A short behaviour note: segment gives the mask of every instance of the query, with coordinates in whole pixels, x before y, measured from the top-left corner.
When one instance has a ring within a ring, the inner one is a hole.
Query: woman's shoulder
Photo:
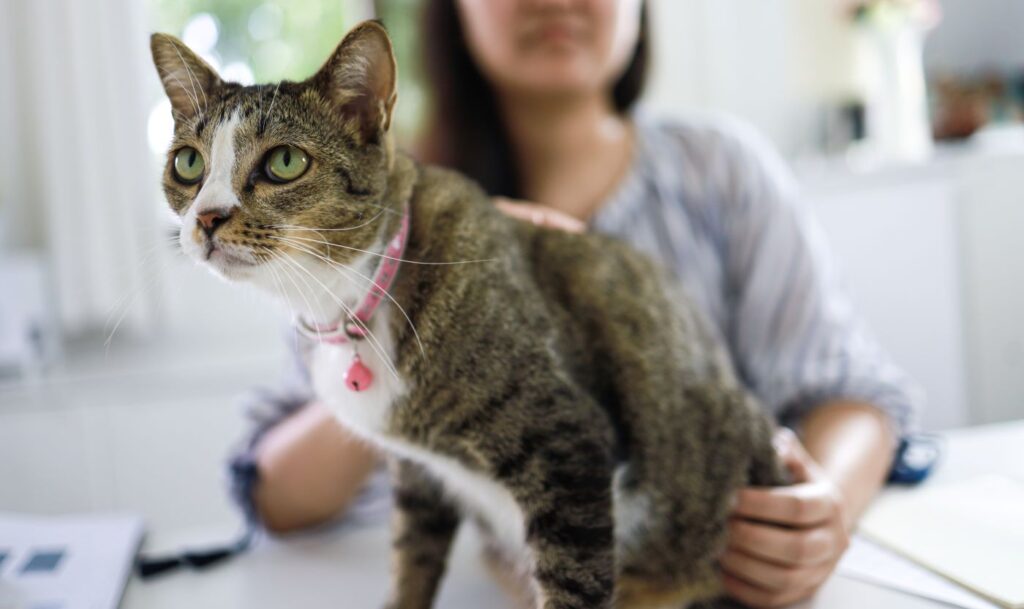
[[[641,136],[652,150],[684,157],[688,161],[705,165],[725,163],[735,165],[740,164],[775,162],[779,155],[766,136],[751,124],[737,117],[721,113],[697,113],[670,117],[643,109],[634,114],[634,120]]]
[[[719,203],[746,198],[752,193],[770,193],[787,198],[797,190],[796,182],[789,167],[769,139],[753,125],[733,116],[715,113],[668,117],[639,111],[633,116],[645,150],[645,162],[662,182],[673,182],[685,191],[703,193],[702,199],[716,199]]]

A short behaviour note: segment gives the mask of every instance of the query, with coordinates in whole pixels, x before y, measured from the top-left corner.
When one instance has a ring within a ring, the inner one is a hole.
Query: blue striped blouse
[[[746,126],[727,119],[664,123],[639,112],[634,117],[637,135],[631,169],[611,197],[591,219],[590,229],[619,237],[658,260],[676,274],[725,344],[743,381],[781,423],[793,426],[810,410],[836,398],[871,403],[887,413],[897,437],[915,426],[922,399],[919,389],[879,346],[862,320],[854,312],[840,284],[839,274],[820,229],[786,166],[765,140]],[[256,393],[248,409],[255,428],[232,459],[233,494],[252,522],[257,520],[249,497],[256,476],[250,453],[265,431],[312,399],[307,370],[296,356],[295,367],[281,387]],[[364,496],[363,507],[381,500],[383,485],[379,479]]]

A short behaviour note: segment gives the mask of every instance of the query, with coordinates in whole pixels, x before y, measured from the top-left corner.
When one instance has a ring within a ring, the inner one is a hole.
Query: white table
[[[303,534],[284,540],[266,540],[252,551],[210,571],[198,573],[186,572],[171,574],[150,582],[131,580],[122,605],[123,609],[179,609],[183,607],[202,609],[279,609],[286,606],[307,609],[374,609],[381,606],[389,578],[389,546],[386,522],[362,528],[341,528],[314,534]],[[945,459],[927,484],[950,482],[993,471],[1024,481],[1024,421],[945,433],[947,441]],[[477,556],[478,543],[467,527],[458,539],[437,607],[445,609],[514,609],[486,573]],[[813,600],[799,605],[801,609],[860,609],[871,606],[892,609],[936,609],[949,606],[835,574]],[[196,535],[164,536],[161,547],[176,539],[183,543]]]

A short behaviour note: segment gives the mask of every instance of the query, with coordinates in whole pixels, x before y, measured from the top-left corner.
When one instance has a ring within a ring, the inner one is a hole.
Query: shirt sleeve
[[[820,226],[801,197],[793,176],[769,144],[751,130],[738,125],[725,132],[716,179],[724,205],[725,274],[729,310],[727,336],[741,375],[756,395],[772,409],[783,424],[795,425],[812,409],[834,399],[846,399],[875,405],[887,413],[896,438],[914,428],[923,397],[919,387],[896,365],[876,341],[863,319],[856,314],[841,284],[840,275]]]

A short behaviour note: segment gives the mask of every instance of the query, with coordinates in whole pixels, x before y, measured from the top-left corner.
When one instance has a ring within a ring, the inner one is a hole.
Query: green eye
[[[305,152],[291,145],[284,145],[273,149],[267,159],[265,167],[266,174],[273,182],[284,182],[294,180],[303,174],[309,165],[309,159]]]
[[[176,155],[174,159],[174,173],[176,178],[181,182],[187,184],[193,184],[197,182],[202,178],[205,167],[204,159],[196,149],[189,147],[183,147]]]

